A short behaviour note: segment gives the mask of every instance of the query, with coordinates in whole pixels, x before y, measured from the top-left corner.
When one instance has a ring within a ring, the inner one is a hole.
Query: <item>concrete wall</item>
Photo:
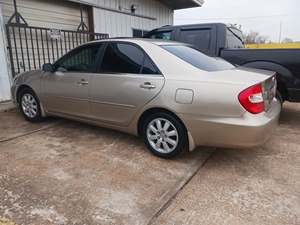
[[[0,66],[0,102],[3,101],[8,100],[11,98],[10,91],[10,76],[8,68],[8,64],[6,50],[5,46],[6,46],[5,40],[4,25],[1,7],[0,8]]]
[[[151,30],[158,27],[166,25],[173,25],[173,10],[169,8],[165,5],[155,0],[109,0],[111,1],[103,0],[89,0],[91,2],[100,7],[94,7],[94,20],[95,32],[108,33],[112,37],[124,36],[128,37],[132,37],[132,29]],[[133,4],[137,5],[136,16],[128,14],[125,14],[130,12],[130,6]],[[104,8],[113,9],[111,11]]]

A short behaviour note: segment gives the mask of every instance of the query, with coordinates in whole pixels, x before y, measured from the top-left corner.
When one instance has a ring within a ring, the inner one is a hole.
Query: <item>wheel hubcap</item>
[[[147,131],[147,138],[151,146],[157,151],[161,153],[169,153],[175,150],[178,145],[179,138],[177,129],[176,128],[169,120],[162,118],[157,118],[152,121],[148,124]]]
[[[23,109],[24,114],[30,118],[34,118],[37,114],[38,110],[38,105],[35,98],[30,94],[26,93],[28,94],[23,95],[22,98],[21,102],[22,106],[22,111]]]

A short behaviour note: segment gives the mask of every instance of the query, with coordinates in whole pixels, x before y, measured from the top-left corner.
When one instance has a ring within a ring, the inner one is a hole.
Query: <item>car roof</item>
[[[99,40],[97,40],[90,42],[89,42],[85,44],[93,43],[110,42],[126,42],[138,44],[142,42],[146,42],[154,44],[159,46],[166,45],[184,45],[186,44],[174,41],[160,39],[156,39],[138,38],[134,38],[123,37],[119,38],[111,38]]]
[[[186,28],[190,27],[205,26],[219,25],[223,26],[227,26],[226,24],[222,23],[197,23],[195,24],[176,25],[168,25],[157,28],[151,31],[150,32],[150,33],[156,31],[160,31],[172,29],[177,28]]]

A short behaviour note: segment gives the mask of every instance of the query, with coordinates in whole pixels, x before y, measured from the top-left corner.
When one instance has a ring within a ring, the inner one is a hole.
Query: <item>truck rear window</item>
[[[179,58],[192,65],[202,70],[210,72],[216,71],[229,70],[235,68],[233,65],[226,61],[220,58],[209,57],[198,50],[190,46],[184,45],[163,45],[159,46],[161,47]]]
[[[158,31],[160,32],[149,33],[151,34],[146,34],[144,37],[152,39],[156,39],[171,40],[171,37],[172,31]]]

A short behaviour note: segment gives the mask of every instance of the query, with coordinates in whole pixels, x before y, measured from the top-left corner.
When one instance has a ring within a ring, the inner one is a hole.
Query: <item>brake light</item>
[[[241,92],[238,97],[241,104],[247,111],[251,113],[256,114],[263,112],[265,110],[265,106],[264,101],[262,84],[257,84],[255,85],[250,87]]]

